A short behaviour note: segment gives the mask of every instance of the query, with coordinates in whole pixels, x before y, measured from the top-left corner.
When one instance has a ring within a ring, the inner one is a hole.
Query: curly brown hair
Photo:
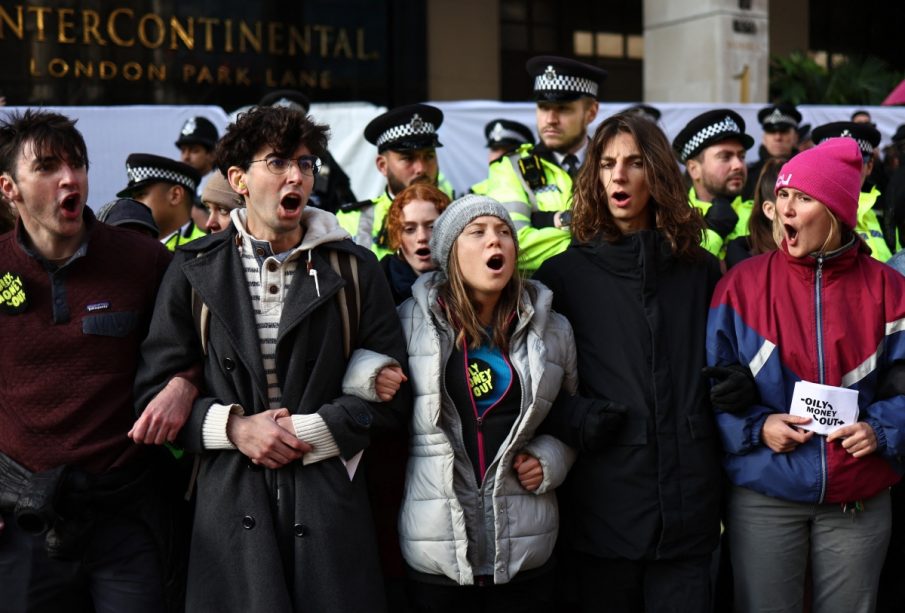
[[[299,146],[304,145],[315,155],[323,156],[326,149],[329,132],[328,126],[312,122],[305,113],[299,110],[283,107],[263,107],[257,106],[239,115],[236,122],[229,125],[224,135],[217,144],[215,151],[216,165],[224,176],[228,176],[228,168],[235,166],[247,171],[255,155],[266,146],[272,147],[276,155],[286,157],[292,156]]]
[[[404,225],[403,210],[407,204],[414,200],[421,200],[429,202],[435,205],[438,215],[449,205],[450,199],[447,195],[435,186],[424,183],[414,183],[397,194],[387,214],[386,226],[389,248],[395,251],[401,244],[401,237]]]
[[[700,213],[689,204],[677,163],[667,138],[656,124],[635,114],[618,114],[608,118],[598,127],[588,148],[588,154],[577,179],[574,190],[572,233],[576,240],[587,243],[599,240],[616,243],[623,235],[610,213],[605,192],[598,177],[604,149],[618,133],[630,134],[637,144],[642,160],[645,178],[650,194],[647,210],[652,214],[655,227],[659,230],[677,256],[684,259],[697,259],[701,253],[699,248],[705,225]]]

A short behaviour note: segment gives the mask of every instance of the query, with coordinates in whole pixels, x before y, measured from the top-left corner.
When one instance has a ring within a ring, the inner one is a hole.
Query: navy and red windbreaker
[[[805,503],[851,502],[869,498],[898,481],[905,466],[905,395],[879,400],[875,398],[878,383],[892,363],[905,360],[905,277],[866,254],[857,240],[827,257],[794,258],[782,250],[746,260],[730,270],[715,289],[708,318],[707,351],[709,365],[745,364],[750,368],[760,393],[760,403],[737,415],[717,411],[717,421],[725,451],[724,466],[732,483],[781,499]],[[775,453],[760,440],[763,423],[771,413],[788,413],[795,382],[801,380],[858,390],[861,420],[871,425],[878,440],[877,452],[858,459],[845,452],[839,441],[827,444],[825,436],[815,436],[789,453]]]

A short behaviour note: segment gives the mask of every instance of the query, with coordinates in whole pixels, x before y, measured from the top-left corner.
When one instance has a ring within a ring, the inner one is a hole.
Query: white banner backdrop
[[[178,151],[174,144],[184,123],[189,117],[200,115],[209,118],[223,135],[229,117],[222,108],[214,106],[118,106],[114,107],[59,107],[54,109],[75,119],[87,142],[91,164],[89,174],[90,193],[89,204],[96,209],[115,197],[115,193],[126,185],[125,160],[130,153],[152,153],[178,159]],[[492,101],[431,102],[444,111],[444,121],[439,130],[440,140],[444,146],[438,150],[440,169],[460,195],[465,193],[472,184],[486,177],[487,155],[483,130],[486,123],[499,117],[521,122],[535,130],[534,103],[505,103]],[[361,199],[377,196],[385,185],[375,166],[376,148],[363,139],[363,126],[386,109],[366,103],[313,104],[311,114],[316,121],[328,124],[331,129],[330,150],[350,177],[354,193]],[[867,108],[887,144],[898,126],[905,123],[905,107],[799,106],[804,121],[814,126],[833,121],[848,120],[855,108]],[[662,113],[660,125],[671,141],[686,123],[698,114],[720,106],[712,104],[653,103]],[[759,143],[761,132],[756,116],[761,104],[731,106],[745,118],[748,131]],[[606,117],[625,108],[627,103],[602,103],[598,117],[591,130]],[[756,145],[749,153],[749,160],[757,159]],[[0,113],[25,109],[0,108]]]

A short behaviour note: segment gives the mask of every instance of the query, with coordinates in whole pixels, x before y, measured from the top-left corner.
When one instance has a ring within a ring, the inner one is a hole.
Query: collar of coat
[[[643,230],[624,236],[612,243],[605,240],[599,240],[588,243],[575,243],[576,247],[602,269],[616,276],[638,279],[650,277],[653,270],[667,270],[675,261],[675,257],[669,244],[662,236],[658,229]]]

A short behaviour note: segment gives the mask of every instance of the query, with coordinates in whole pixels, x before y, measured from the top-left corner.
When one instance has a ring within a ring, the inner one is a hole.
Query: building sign
[[[371,0],[298,0],[294,2],[224,0],[64,1],[44,2],[0,2],[0,48],[5,61],[0,64],[0,87],[9,104],[101,105],[122,104],[216,104],[228,109],[252,103],[273,89],[300,89],[316,101],[361,100],[383,103],[387,98],[386,2]]]

